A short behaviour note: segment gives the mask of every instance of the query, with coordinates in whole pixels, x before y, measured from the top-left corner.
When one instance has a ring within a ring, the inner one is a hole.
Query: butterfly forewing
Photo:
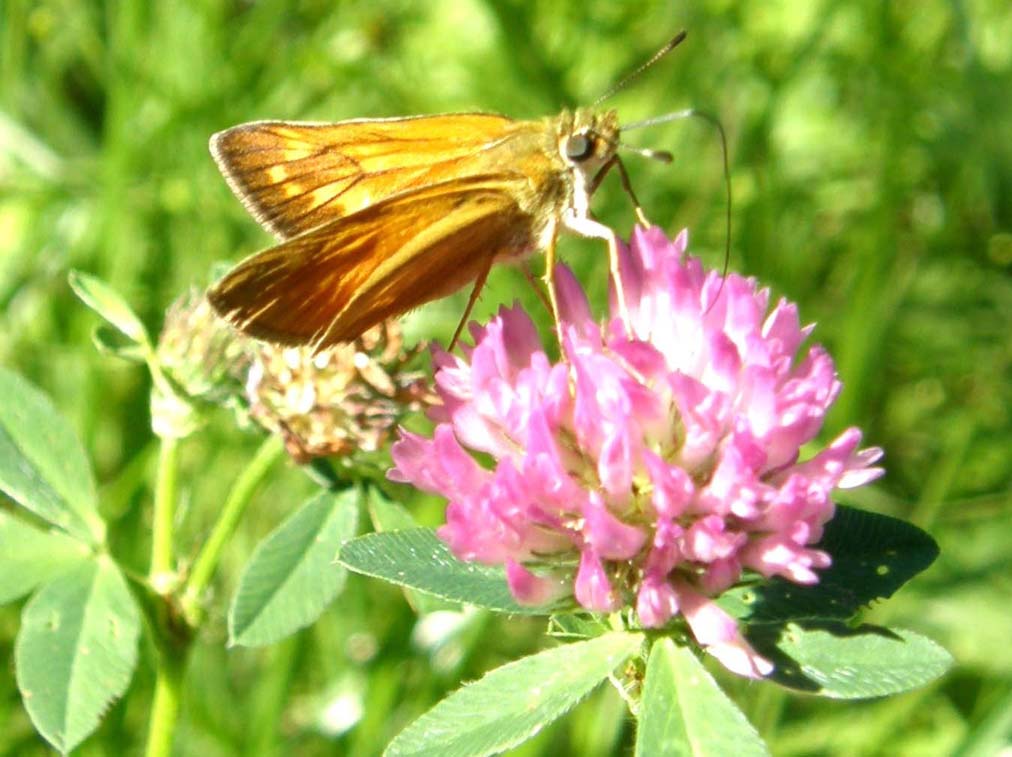
[[[495,151],[513,138],[530,132],[530,122],[519,122],[493,114],[455,114],[407,118],[354,120],[330,124],[275,121],[250,122],[218,133],[211,138],[211,151],[231,187],[258,221],[281,238],[292,237],[395,195],[462,176],[477,175],[498,169]]]
[[[338,218],[255,255],[240,264],[208,293],[213,306],[249,335],[284,344],[314,344],[318,347],[353,339],[372,325],[453,291],[485,274],[495,259],[527,251],[537,244],[538,223],[517,205],[519,178],[514,174],[495,174],[453,180],[396,195],[347,217]]]

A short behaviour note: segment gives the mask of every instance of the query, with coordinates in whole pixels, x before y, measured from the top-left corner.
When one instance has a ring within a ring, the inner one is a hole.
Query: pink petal
[[[774,669],[772,663],[754,651],[738,630],[736,621],[709,599],[695,592],[681,581],[676,587],[681,609],[697,641],[709,653],[718,659],[726,668],[739,675],[752,678],[760,678],[769,674]]]
[[[574,596],[581,605],[592,611],[608,613],[618,610],[621,606],[620,600],[613,589],[600,558],[590,549],[586,548],[582,551],[574,588]]]
[[[695,489],[692,479],[681,467],[667,463],[651,450],[644,450],[642,456],[652,483],[652,505],[656,514],[664,518],[675,518],[682,514],[688,506],[695,494]]]
[[[727,530],[725,520],[717,515],[709,515],[698,520],[688,528],[683,538],[683,549],[686,559],[698,562],[707,563],[728,558],[736,552],[747,540],[747,535]]]
[[[583,510],[585,524],[582,532],[585,541],[593,550],[596,555],[609,560],[628,560],[636,556],[647,541],[647,534],[639,528],[624,523],[613,515],[602,502],[599,492],[592,492]]]
[[[820,550],[808,549],[781,535],[771,535],[755,541],[744,550],[741,557],[744,564],[767,577],[779,575],[796,583],[810,585],[818,582],[818,576],[813,569],[828,568],[832,561],[828,554]]]
[[[781,298],[765,320],[762,327],[762,336],[777,345],[777,352],[788,355],[795,354],[808,333],[800,327],[799,315],[797,305]]]
[[[636,610],[640,623],[646,628],[658,628],[663,626],[679,611],[678,596],[674,589],[668,581],[651,578],[647,578],[641,583],[637,596]]]
[[[633,473],[633,463],[629,435],[623,428],[610,434],[605,439],[599,454],[598,465],[598,476],[602,486],[611,498],[624,502],[628,499],[630,493]]]
[[[728,557],[715,560],[707,565],[704,571],[698,578],[699,585],[708,595],[717,596],[734,585],[741,578],[742,565],[737,556],[728,556]]]
[[[587,297],[573,273],[566,265],[559,263],[555,268],[555,283],[561,320],[568,325],[574,326],[582,339],[600,339],[600,332],[591,312],[590,304]]]
[[[506,576],[510,591],[519,604],[526,606],[540,606],[550,603],[567,595],[570,589],[569,584],[564,580],[558,577],[544,577],[535,575],[518,563],[510,559],[506,559]]]

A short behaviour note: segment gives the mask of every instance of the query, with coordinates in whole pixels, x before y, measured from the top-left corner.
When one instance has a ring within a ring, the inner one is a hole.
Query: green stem
[[[162,649],[157,656],[155,687],[145,757],[170,757],[179,714],[181,693],[185,663],[185,651],[174,654],[172,650]]]
[[[151,559],[149,573],[149,581],[157,593],[164,593],[170,588],[168,584],[173,573],[173,530],[175,517],[178,487],[178,454],[179,442],[176,438],[167,437],[161,439],[154,504]]]
[[[264,441],[254,457],[236,480],[209,538],[202,548],[196,559],[181,599],[182,609],[190,625],[195,628],[199,626],[203,618],[202,597],[218,565],[222,550],[238,524],[256,489],[271,467],[283,454],[284,448],[279,438],[271,436]]]

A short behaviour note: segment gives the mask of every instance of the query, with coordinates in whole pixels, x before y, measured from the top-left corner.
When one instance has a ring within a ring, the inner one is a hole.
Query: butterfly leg
[[[525,278],[532,288],[546,310],[551,313],[552,307],[548,297],[533,271],[528,260],[525,260],[522,266],[522,272]]]
[[[646,216],[639,201],[632,187],[629,176],[623,162],[616,156],[615,163],[619,171],[620,181],[623,188],[633,202],[634,208],[638,223],[644,228],[648,228],[652,225]]]
[[[614,232],[608,227],[593,219],[570,212],[563,216],[563,223],[568,229],[581,236],[605,240],[608,244],[610,272],[614,284],[620,317],[624,326],[627,336],[632,336],[631,320],[628,309],[620,269],[618,249],[618,240]]]
[[[461,319],[448,346],[448,351],[452,351],[458,340],[469,318],[473,308],[483,287],[487,280],[492,264],[492,258],[489,258],[489,263],[482,270],[476,279],[467,304]]]
[[[646,228],[652,225],[646,216],[632,186],[630,178],[623,162],[616,154],[598,171],[588,189],[588,194],[593,195],[612,166],[616,166],[619,172],[621,185],[623,189],[632,201],[638,224]]]
[[[556,251],[559,233],[559,224],[553,221],[549,234],[548,242],[545,248],[545,268],[544,279],[548,294],[549,302],[559,345],[563,345],[563,331],[555,284]]]

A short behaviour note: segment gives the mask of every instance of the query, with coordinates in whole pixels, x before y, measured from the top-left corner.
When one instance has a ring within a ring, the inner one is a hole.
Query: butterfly
[[[644,219],[618,154],[620,128],[616,111],[581,108],[539,120],[516,120],[496,114],[462,113],[319,123],[270,120],[242,124],[211,136],[210,151],[231,188],[259,223],[279,238],[279,243],[242,261],[207,291],[211,305],[241,331],[253,337],[285,345],[310,345],[316,350],[353,339],[372,326],[473,283],[469,302],[451,343],[455,343],[494,263],[524,258],[540,248],[545,250],[548,299],[557,325],[560,321],[553,278],[557,239],[563,231],[608,242],[611,274],[618,283],[618,251],[616,234],[590,216],[590,199],[608,171],[616,167],[643,223]],[[626,80],[633,77],[685,39],[683,31]],[[671,160],[667,153],[639,150],[661,160]],[[619,307],[626,310],[618,285]]]

